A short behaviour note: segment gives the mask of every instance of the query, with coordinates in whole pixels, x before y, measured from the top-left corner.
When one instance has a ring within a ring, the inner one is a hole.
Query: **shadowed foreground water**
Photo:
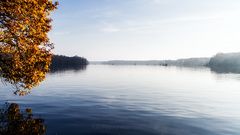
[[[240,111],[239,107],[240,103],[240,74],[217,74],[206,69],[194,69],[170,67],[148,66],[124,66],[90,65],[85,70],[77,71],[66,71],[48,75],[46,81],[42,83],[40,87],[34,89],[30,95],[22,97],[14,96],[10,87],[0,85],[0,102],[3,106],[5,102],[16,103],[23,109],[30,108],[34,111],[34,115],[44,119],[48,135],[150,135],[240,135]]]

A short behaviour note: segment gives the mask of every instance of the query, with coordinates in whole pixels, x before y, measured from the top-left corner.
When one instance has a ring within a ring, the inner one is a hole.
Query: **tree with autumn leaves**
[[[46,133],[46,126],[44,122],[44,119],[34,116],[31,108],[28,108],[24,110],[21,110],[20,105],[15,103],[6,103],[3,108],[1,106],[0,111],[0,135],[45,135]]]
[[[46,74],[49,70],[49,67],[51,63],[52,55],[53,44],[49,40],[47,34],[51,29],[51,19],[49,16],[51,12],[57,8],[58,3],[50,0],[1,0],[0,3],[0,78],[5,82],[11,83],[15,86],[17,94],[22,95],[26,94],[32,87],[37,86],[40,82],[44,80]]]

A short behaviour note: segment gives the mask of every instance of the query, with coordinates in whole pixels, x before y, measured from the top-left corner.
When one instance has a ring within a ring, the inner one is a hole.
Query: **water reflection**
[[[0,110],[0,134],[3,135],[44,135],[46,132],[46,127],[44,123],[44,119],[35,117],[33,115],[31,108],[28,108],[23,111],[22,112],[19,105],[15,103],[5,103],[4,107],[1,109]]]
[[[43,84],[35,90],[32,91],[31,96],[19,97],[13,96],[5,91],[9,88],[0,87],[0,101],[13,101],[25,106],[31,106],[35,113],[42,115],[47,125],[47,130],[46,134],[51,135],[61,134],[65,135],[92,135],[113,134],[158,135],[227,135],[239,135],[240,119],[239,115],[240,93],[239,89],[240,85],[239,80],[236,80],[240,75],[236,74],[218,74],[210,72],[209,68],[203,69],[197,69],[170,67],[146,66],[119,66],[97,65],[89,65],[86,71],[77,73],[73,71],[69,71],[57,74],[49,74]],[[215,75],[221,75],[221,80]]]
[[[59,73],[67,71],[72,71],[77,72],[86,70],[87,66],[88,65],[82,65],[78,66],[68,66],[62,67],[64,66],[53,67],[50,69],[50,73]]]
[[[219,67],[210,67],[210,70],[216,73],[222,74],[225,73],[231,73],[240,74],[240,68],[238,67],[225,67],[221,66]]]

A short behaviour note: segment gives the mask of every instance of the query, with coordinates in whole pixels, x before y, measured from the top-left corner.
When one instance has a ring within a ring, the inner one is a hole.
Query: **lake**
[[[0,85],[0,102],[2,106],[5,102],[20,104],[21,109],[31,108],[34,115],[44,119],[47,129],[47,135],[144,135],[240,135],[240,74],[221,74],[215,73],[206,68],[200,68],[196,69],[192,68],[163,67],[157,66],[122,66],[100,65],[90,65],[85,70],[57,72],[48,74],[46,80],[38,87],[33,89],[29,95],[21,97],[13,95],[13,89],[9,86]]]

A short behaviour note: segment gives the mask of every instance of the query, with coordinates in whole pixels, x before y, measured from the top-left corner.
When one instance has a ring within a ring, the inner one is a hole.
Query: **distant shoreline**
[[[240,53],[238,52],[236,53],[219,53],[212,57],[208,58],[209,57],[195,58],[191,58],[172,60],[126,60],[120,60],[100,61],[91,61],[88,63],[95,65],[99,64],[106,65],[136,65],[163,66],[168,66],[187,67],[206,67],[211,69],[212,71],[220,73],[240,73]]]

